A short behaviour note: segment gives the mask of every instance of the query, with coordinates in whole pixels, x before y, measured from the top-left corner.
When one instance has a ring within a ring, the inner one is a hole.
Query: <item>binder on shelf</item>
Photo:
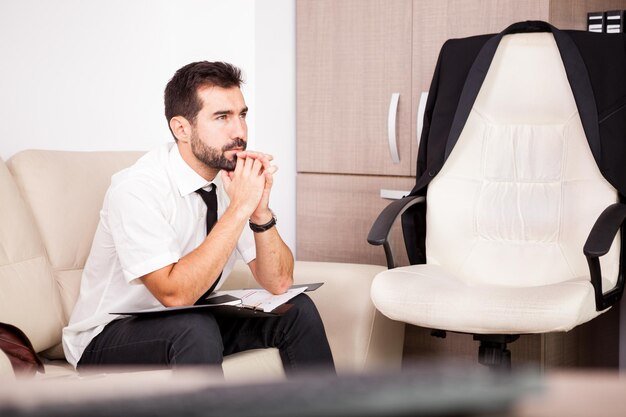
[[[606,12],[588,12],[587,15],[587,31],[592,32],[602,33],[606,31]]]
[[[615,10],[611,11],[606,11],[606,33],[624,33],[624,26],[625,10]]]

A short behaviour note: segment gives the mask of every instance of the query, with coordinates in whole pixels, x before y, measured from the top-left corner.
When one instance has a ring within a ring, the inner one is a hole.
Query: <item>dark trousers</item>
[[[108,324],[100,334],[92,340],[85,350],[77,367],[99,365],[155,365],[173,368],[184,365],[221,365],[224,356],[245,350],[272,347],[278,348],[287,375],[304,370],[334,372],[334,363],[321,318],[314,304],[307,295],[301,294],[289,301],[294,306],[282,316],[267,318],[241,318],[222,315],[214,316],[209,309],[186,310],[153,316],[134,316],[118,319]]]

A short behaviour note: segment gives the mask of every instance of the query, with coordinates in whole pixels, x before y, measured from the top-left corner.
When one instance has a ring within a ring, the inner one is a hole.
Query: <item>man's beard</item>
[[[192,134],[190,142],[192,152],[197,159],[204,163],[207,167],[228,171],[233,171],[236,166],[237,158],[235,154],[232,160],[227,159],[224,152],[237,148],[246,149],[247,144],[245,140],[238,138],[227,144],[222,147],[221,151],[215,148],[209,146],[200,140],[195,131]]]

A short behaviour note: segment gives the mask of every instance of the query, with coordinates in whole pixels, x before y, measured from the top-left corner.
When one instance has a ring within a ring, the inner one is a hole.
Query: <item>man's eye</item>
[[[226,120],[227,116],[225,115],[221,115],[216,118],[219,120]]]
[[[247,113],[241,113],[240,116],[240,118],[245,119],[247,117]]]

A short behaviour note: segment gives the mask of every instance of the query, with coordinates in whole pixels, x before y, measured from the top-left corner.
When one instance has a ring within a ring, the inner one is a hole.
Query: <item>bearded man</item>
[[[169,314],[138,316],[115,315],[110,313],[166,306],[190,306],[220,287],[227,278],[238,258],[246,262],[259,285],[275,294],[283,293],[292,285],[293,256],[275,228],[276,218],[268,206],[276,167],[270,155],[246,150],[247,141],[246,106],[240,87],[242,83],[241,71],[229,63],[201,61],[189,64],[178,70],[166,86],[164,97],[166,118],[175,141],[146,154],[132,166],[114,175],[105,197],[91,251],[83,272],[79,297],[67,327],[63,331],[63,347],[67,360],[77,368],[100,365],[154,365],[172,368],[184,365],[221,365],[224,356],[244,350],[271,347],[278,348],[287,374],[303,369],[334,371],[333,360],[321,319],[312,301],[303,293],[292,299],[293,307],[283,315],[269,318],[244,318],[212,314],[210,309],[188,309]]]

